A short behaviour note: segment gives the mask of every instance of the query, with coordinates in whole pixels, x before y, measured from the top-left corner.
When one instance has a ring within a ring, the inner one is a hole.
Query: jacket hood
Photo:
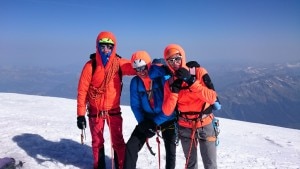
[[[100,54],[98,50],[98,47],[100,40],[105,38],[107,39],[111,39],[113,41],[114,45],[114,47],[110,56],[110,60],[112,60],[116,55],[117,42],[115,37],[113,33],[112,32],[104,31],[102,32],[100,32],[97,37],[96,42],[96,57],[97,63],[101,62],[102,63]]]
[[[133,68],[139,67],[142,66],[146,64],[148,69],[148,71],[151,65],[151,58],[149,54],[145,51],[138,51],[134,53],[133,52],[131,59],[131,64]]]
[[[181,55],[182,59],[181,63],[181,67],[187,68],[186,65],[186,58],[185,53],[183,49],[180,45],[176,44],[170,44],[165,48],[164,53],[164,58],[168,66],[173,73],[174,71],[167,61],[168,58],[173,55],[177,53],[179,53]]]

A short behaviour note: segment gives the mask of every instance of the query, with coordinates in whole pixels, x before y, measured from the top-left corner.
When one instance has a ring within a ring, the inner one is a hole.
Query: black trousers
[[[138,153],[144,145],[146,141],[147,138],[145,134],[140,132],[135,128],[131,136],[126,144],[126,151],[125,156],[124,169],[136,169],[136,165],[138,158]],[[162,129],[162,135],[164,142],[166,154],[166,164],[165,169],[175,169],[176,159],[176,146],[175,142],[176,140],[175,129],[173,128],[165,128],[167,129]]]

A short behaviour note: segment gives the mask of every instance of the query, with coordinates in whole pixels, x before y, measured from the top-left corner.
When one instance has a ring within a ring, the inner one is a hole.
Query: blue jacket
[[[157,74],[160,71],[151,71],[151,69],[158,69],[161,71],[162,69],[155,65],[152,65],[149,71],[149,75],[152,80],[152,87],[154,103],[154,108],[151,107],[149,102],[147,93],[143,82],[140,77],[136,76],[131,80],[130,87],[130,102],[131,108],[133,112],[138,123],[142,122],[145,118],[150,119],[152,119],[157,125],[161,125],[163,123],[167,121],[174,120],[175,118],[175,113],[174,113],[170,116],[166,116],[162,111],[162,107],[164,92],[163,94],[164,88],[163,88],[165,81],[165,77],[162,76]],[[151,72],[156,72],[152,75]]]

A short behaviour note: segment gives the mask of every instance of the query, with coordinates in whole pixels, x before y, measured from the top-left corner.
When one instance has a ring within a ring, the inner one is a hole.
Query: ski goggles
[[[167,62],[170,64],[172,64],[176,62],[177,63],[179,63],[182,59],[182,58],[178,53],[175,57],[167,59]]]
[[[111,50],[113,49],[114,45],[112,44],[103,43],[99,43],[99,49],[102,51],[106,49]]]
[[[141,67],[134,68],[136,72],[141,72],[145,70],[146,70],[147,66],[145,65],[143,66],[139,66]]]

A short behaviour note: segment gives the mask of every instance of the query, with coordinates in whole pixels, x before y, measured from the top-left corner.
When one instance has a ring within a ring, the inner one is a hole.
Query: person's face
[[[182,61],[182,57],[178,54],[174,54],[174,55],[169,57],[167,60],[168,64],[173,68],[171,69],[177,70],[181,67]]]
[[[106,54],[112,51],[114,46],[113,44],[104,44],[100,43],[99,46],[100,53],[101,52]]]
[[[145,66],[142,66],[135,68],[135,70],[137,74],[139,77],[144,78],[148,76],[148,74],[147,65],[143,65]]]

